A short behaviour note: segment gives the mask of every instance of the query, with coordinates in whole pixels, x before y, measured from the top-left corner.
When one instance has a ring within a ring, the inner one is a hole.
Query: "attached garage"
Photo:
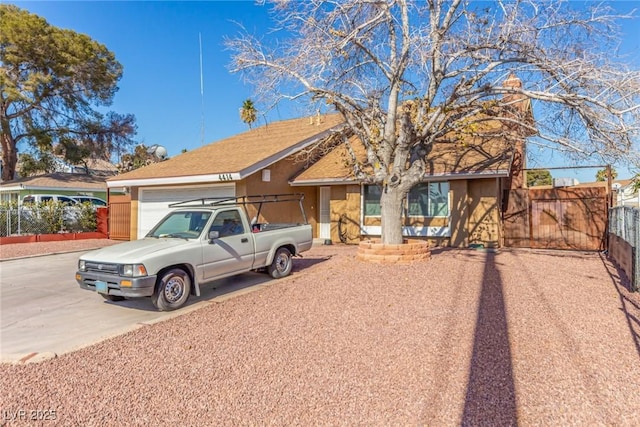
[[[210,197],[234,197],[236,194],[234,182],[226,184],[214,184],[197,186],[140,188],[138,207],[138,238],[142,238],[152,229],[154,225],[168,213],[170,204],[187,200]]]

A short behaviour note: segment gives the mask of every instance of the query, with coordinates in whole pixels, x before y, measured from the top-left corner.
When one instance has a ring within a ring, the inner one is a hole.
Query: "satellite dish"
[[[147,149],[147,153],[153,155],[158,159],[162,161],[162,160],[166,160],[168,158],[168,154],[166,148],[160,145],[156,144],[154,144]]]
[[[156,157],[160,159],[160,160],[164,160],[168,158],[168,156],[166,148],[162,146],[158,146],[154,153]]]
[[[612,189],[615,191],[621,190],[619,189],[622,187],[620,183],[613,183],[612,185]]]

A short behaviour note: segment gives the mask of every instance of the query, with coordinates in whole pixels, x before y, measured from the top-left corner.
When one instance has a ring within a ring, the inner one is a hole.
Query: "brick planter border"
[[[70,240],[99,239],[107,239],[108,237],[106,234],[98,232],[80,232],[76,233],[67,233],[47,234],[20,236],[14,236],[0,237],[0,244],[28,243],[39,242],[46,242]]]
[[[418,261],[427,260],[430,258],[429,242],[415,239],[405,239],[403,244],[383,244],[378,240],[368,240],[360,242],[356,256],[360,261],[380,263],[407,264]]]

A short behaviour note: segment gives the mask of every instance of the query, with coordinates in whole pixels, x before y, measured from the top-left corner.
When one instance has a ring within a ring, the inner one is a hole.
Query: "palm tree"
[[[601,169],[603,170],[598,170],[596,174],[596,181],[598,182],[602,182],[607,181],[607,169]],[[616,179],[618,175],[617,171],[613,168],[611,168],[611,176],[614,181]]]
[[[252,124],[257,120],[257,111],[254,104],[250,99],[246,99],[243,103],[240,112],[240,116],[242,121],[248,124],[251,130]]]

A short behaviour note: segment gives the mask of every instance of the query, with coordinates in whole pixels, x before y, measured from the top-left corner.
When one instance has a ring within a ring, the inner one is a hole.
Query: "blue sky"
[[[85,34],[105,45],[124,67],[124,74],[119,83],[119,90],[110,109],[120,113],[133,113],[136,117],[139,132],[135,138],[146,145],[159,144],[167,147],[169,156],[175,156],[183,149],[192,150],[202,145],[201,129],[203,113],[200,80],[199,34],[202,38],[204,102],[204,144],[210,143],[247,130],[247,125],[241,122],[238,112],[243,100],[252,97],[252,87],[243,84],[240,76],[230,74],[226,68],[230,60],[229,53],[224,50],[223,37],[237,35],[239,28],[236,22],[241,22],[248,30],[263,34],[271,25],[266,8],[257,6],[251,0],[239,1],[204,1],[182,2],[160,1],[71,2],[45,1],[9,2],[45,18],[50,24]],[[640,68],[640,19],[623,23],[625,39],[622,51],[630,54],[630,61]],[[284,105],[278,110],[270,113],[267,118],[272,121],[303,115],[302,109]],[[578,172],[552,171],[553,176],[569,176],[578,178],[582,182],[593,181],[596,170],[582,170]],[[627,11],[636,8],[640,11],[640,0],[615,2],[618,10]],[[559,166],[564,161],[556,156],[543,163],[529,166]],[[620,177],[627,177],[630,173],[619,166]]]

